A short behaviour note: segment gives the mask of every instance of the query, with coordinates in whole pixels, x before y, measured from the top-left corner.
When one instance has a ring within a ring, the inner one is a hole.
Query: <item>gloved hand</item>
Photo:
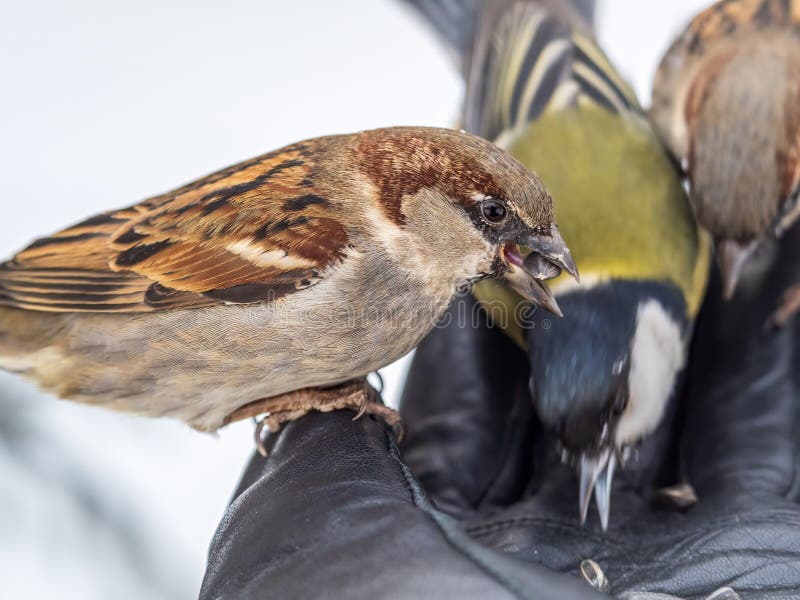
[[[800,509],[796,479],[798,447],[794,341],[791,328],[764,335],[762,330],[775,298],[742,296],[723,305],[715,281],[700,320],[685,388],[676,411],[615,479],[609,530],[604,534],[593,515],[584,527],[578,522],[576,478],[554,455],[551,442],[541,436],[528,398],[526,357],[499,332],[482,324],[462,326],[474,307],[467,296],[449,312],[450,324],[436,330],[418,347],[401,408],[409,433],[400,451],[392,434],[379,422],[343,411],[305,416],[268,440],[269,457],[252,461],[213,542],[201,598],[603,598],[575,575],[583,559],[591,559],[603,569],[611,596],[654,599],[657,592],[685,598],[705,598],[725,585],[747,598],[797,598],[800,588]],[[659,488],[683,480],[691,482],[700,501],[683,512],[666,505]]]
[[[330,413],[312,413],[266,438],[267,459],[255,454],[212,543],[208,567],[200,595],[202,599],[307,598],[569,598],[587,599],[602,597],[577,580],[496,551],[471,539],[456,520],[437,509],[402,459],[393,431],[369,415],[354,421],[352,411],[337,411]],[[441,439],[444,448],[453,440]]]

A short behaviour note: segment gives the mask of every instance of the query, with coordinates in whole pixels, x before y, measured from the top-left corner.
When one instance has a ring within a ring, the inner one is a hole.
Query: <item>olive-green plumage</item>
[[[680,289],[686,302],[687,317],[692,319],[697,315],[704,292],[710,256],[707,236],[698,228],[675,168],[647,123],[636,115],[614,113],[594,104],[586,103],[582,106],[548,112],[526,126],[507,146],[512,155],[542,178],[553,196],[561,233],[569,244],[585,285],[614,279],[669,281]],[[475,294],[481,301],[506,304],[509,308],[523,300],[518,294],[500,282],[484,281],[475,286]],[[567,274],[548,282],[556,296],[576,286]],[[522,331],[509,319],[507,331],[519,344],[524,344]]]
[[[585,284],[615,279],[671,282],[682,291],[689,319],[697,315],[705,288],[710,252],[706,236],[698,227],[676,168],[645,118],[631,90],[587,33],[587,26],[569,8],[546,2],[523,1],[485,9],[483,19],[493,21],[496,34],[492,40],[479,86],[482,105],[477,109],[480,133],[489,135],[543,179],[553,195],[562,235],[568,240]],[[476,285],[476,295],[483,301],[521,302],[521,297],[491,281]],[[548,26],[552,40],[539,51],[534,67],[525,70],[526,57]],[[545,96],[544,107],[533,119],[523,99]],[[557,296],[562,282],[567,289],[575,286],[563,276],[550,284]],[[555,85],[542,72],[553,68],[563,70]],[[509,332],[519,342],[522,333],[514,329]],[[569,48],[555,58],[553,48]],[[515,112],[515,92],[520,98]]]
[[[702,296],[709,253],[707,245],[697,226],[674,167],[645,122],[627,115],[614,114],[598,106],[589,105],[547,113],[531,124],[507,147],[515,157],[542,177],[554,197],[562,235],[568,240],[584,281],[621,279],[653,279],[670,281],[680,288],[686,300],[689,316],[696,315]],[[557,294],[560,281],[551,284]],[[563,276],[559,280],[569,283]]]

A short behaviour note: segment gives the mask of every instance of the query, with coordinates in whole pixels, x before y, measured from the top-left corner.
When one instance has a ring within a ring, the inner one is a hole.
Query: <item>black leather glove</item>
[[[451,327],[435,331],[421,346],[408,382],[404,409],[411,427],[405,459],[438,505],[462,516],[462,526],[476,541],[519,558],[565,572],[575,572],[582,559],[591,558],[603,568],[615,596],[647,591],[701,599],[723,586],[730,586],[746,598],[800,598],[800,512],[797,476],[798,434],[797,354],[793,329],[765,333],[764,324],[795,266],[785,260],[752,281],[733,302],[722,302],[716,277],[698,323],[686,381],[676,410],[641,448],[639,459],[616,478],[609,531],[602,535],[597,519],[580,528],[577,518],[577,485],[574,476],[553,457],[553,444],[527,415],[526,372],[513,358],[513,349],[487,330]],[[686,512],[676,511],[661,488],[680,482],[691,482],[700,500]],[[784,241],[780,256],[794,256],[800,233]]]
[[[435,330],[417,350],[401,408],[409,433],[400,453],[391,432],[369,417],[353,422],[351,413],[311,414],[268,439],[269,459],[253,459],[213,542],[201,598],[451,598],[603,598],[576,576],[582,561],[592,559],[608,577],[608,594],[629,598],[655,598],[655,592],[686,598],[705,598],[725,585],[747,598],[797,598],[800,588],[800,509],[796,479],[797,431],[796,357],[792,329],[763,335],[762,328],[778,292],[753,299],[744,293],[732,303],[722,304],[715,281],[699,322],[685,389],[676,410],[615,481],[609,531],[603,534],[596,519],[578,524],[576,476],[553,456],[551,441],[541,434],[528,397],[526,357],[501,334],[481,323],[463,328],[454,317],[449,326]],[[700,501],[681,513],[658,490],[681,481],[691,482]],[[450,312],[471,314],[470,298]]]
[[[200,598],[262,598],[564,598],[587,599],[601,597],[579,581],[498,552],[471,539],[454,519],[434,508],[422,487],[403,461],[394,436],[383,423],[366,416],[353,422],[353,412],[340,411],[324,414],[312,413],[267,439],[268,459],[254,456],[212,543],[208,567]]]

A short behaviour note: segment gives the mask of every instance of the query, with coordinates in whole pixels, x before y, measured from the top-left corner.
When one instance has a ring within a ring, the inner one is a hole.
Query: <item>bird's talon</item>
[[[367,411],[368,405],[370,400],[367,394],[365,394],[363,399],[355,415],[351,420],[355,421],[362,417]]]
[[[405,439],[406,431],[405,426],[402,420],[398,420],[398,422],[392,425],[390,425],[396,438],[398,443],[402,443]]]
[[[398,412],[385,406],[381,401],[369,400],[360,405],[358,412],[354,420],[365,414],[370,414],[383,420],[383,422],[391,428],[398,442],[401,443],[405,437],[405,426]]]
[[[392,428],[399,442],[404,439],[405,431],[401,418],[397,412],[383,404],[377,391],[361,379],[330,388],[306,388],[278,396],[253,402],[240,408],[227,418],[225,422],[232,422],[244,418],[264,414],[268,415],[256,422],[255,437],[256,448],[262,456],[267,457],[265,428],[274,433],[280,430],[285,423],[294,421],[314,410],[321,412],[328,412],[341,409],[349,409],[355,411],[354,421],[367,414],[379,417]]]

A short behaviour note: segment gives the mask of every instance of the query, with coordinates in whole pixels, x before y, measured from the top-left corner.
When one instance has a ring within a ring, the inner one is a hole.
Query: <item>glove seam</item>
[[[539,600],[533,595],[528,593],[523,584],[512,575],[502,572],[502,569],[491,564],[494,560],[494,552],[484,547],[472,539],[460,529],[455,519],[435,508],[420,485],[415,478],[408,467],[402,460],[399,449],[390,435],[387,435],[390,456],[396,461],[402,474],[413,504],[431,518],[447,543],[458,552],[477,566],[511,594],[521,600]]]

